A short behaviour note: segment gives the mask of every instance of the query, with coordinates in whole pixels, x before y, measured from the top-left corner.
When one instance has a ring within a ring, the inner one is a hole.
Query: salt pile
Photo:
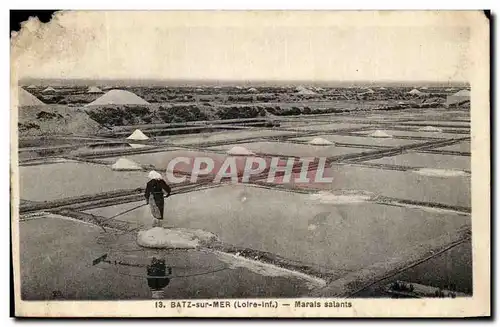
[[[180,228],[178,229],[166,229],[159,227],[155,227],[145,231],[139,231],[137,238],[137,243],[141,246],[149,248],[159,248],[182,249],[191,249],[196,248],[204,243],[215,242],[219,240],[214,234],[200,230],[189,230]]]
[[[103,91],[97,87],[93,86],[89,87],[87,92],[90,93],[103,93]]]
[[[33,95],[25,90],[21,88],[18,89],[19,93],[18,94],[19,106],[29,106],[46,105],[43,102]]]
[[[470,91],[465,89],[448,96],[447,97],[445,105],[445,106],[449,106],[454,104],[458,105],[464,102],[470,101]]]
[[[239,146],[235,146],[233,147],[227,151],[227,154],[234,155],[253,155],[255,154],[251,151],[243,147]]]
[[[86,106],[101,105],[145,105],[150,104],[140,97],[131,92],[123,90],[112,90],[90,103]]]
[[[373,137],[385,138],[389,138],[393,136],[389,134],[384,131],[378,130],[377,130],[368,135],[368,136]]]
[[[422,93],[422,92],[416,89],[412,89],[412,90],[408,92],[408,94],[417,95],[423,94]]]
[[[327,140],[323,138],[317,137],[319,138],[315,138],[308,142],[308,144],[313,145],[333,145],[334,143]]]
[[[51,87],[48,87],[41,92],[43,93],[55,93],[56,91],[55,89]]]
[[[133,140],[147,140],[149,139],[141,130],[137,129],[126,139]]]
[[[120,158],[110,167],[114,170],[122,171],[135,170],[142,170],[142,167],[133,161],[128,159],[122,158]]]
[[[323,204],[339,204],[360,203],[368,201],[373,198],[373,194],[367,192],[357,191],[346,191],[338,192],[334,193],[330,191],[321,191],[311,195],[310,198],[313,201],[318,201]]]
[[[465,176],[469,176],[470,174],[464,171],[455,169],[441,169],[425,168],[421,168],[413,171],[415,173],[426,176],[439,177],[454,177]]]
[[[298,86],[296,89],[296,90],[298,94],[307,95],[316,95],[317,93],[313,91],[302,86]]]
[[[470,97],[470,91],[465,89],[460,91],[459,91],[454,94],[453,95],[453,96],[457,96]]]
[[[419,131],[432,132],[442,132],[442,129],[439,128],[434,126],[426,126],[424,127],[419,129]]]

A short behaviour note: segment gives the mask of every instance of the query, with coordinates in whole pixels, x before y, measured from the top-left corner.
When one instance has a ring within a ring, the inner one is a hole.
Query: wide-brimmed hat
[[[150,171],[148,175],[148,178],[151,179],[163,179],[162,175],[159,173],[155,171]]]

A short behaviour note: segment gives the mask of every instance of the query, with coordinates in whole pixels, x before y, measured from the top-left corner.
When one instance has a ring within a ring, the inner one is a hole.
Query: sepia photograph
[[[490,187],[489,80],[489,20],[483,11],[358,11],[58,11],[47,24],[32,16],[11,37],[11,221],[16,315],[46,317],[106,316],[167,317],[222,316],[268,317],[403,316],[489,316]]]

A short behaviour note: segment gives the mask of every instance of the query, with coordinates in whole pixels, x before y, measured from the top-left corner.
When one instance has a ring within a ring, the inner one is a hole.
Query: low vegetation
[[[218,120],[316,114],[330,114],[378,110],[398,110],[410,108],[434,108],[443,107],[447,95],[442,89],[428,90],[429,95],[420,97],[408,94],[408,88],[397,88],[377,89],[372,93],[360,88],[337,88],[317,89],[311,94],[299,94],[295,88],[275,87],[256,87],[256,89],[241,87],[202,88],[192,87],[137,87],[123,88],[135,94],[150,103],[149,105],[117,105],[85,106],[103,94],[87,94],[87,86],[77,88],[60,88],[53,94],[44,94],[41,88],[29,91],[45,103],[50,105],[51,110],[44,108],[40,110],[26,109],[26,119],[19,119],[19,132],[34,135],[50,133],[54,126],[74,122],[73,117],[79,116],[78,121],[85,122],[88,131],[99,130],[92,122],[96,123],[105,129],[120,126],[150,124],[177,123],[205,120]],[[469,102],[458,107],[468,108]],[[58,128],[58,132],[66,133],[65,129]],[[72,110],[64,110],[60,108],[67,108]]]
[[[343,106],[338,104],[330,105],[326,101],[321,107],[317,105],[308,105],[304,102],[295,105],[275,103],[271,104],[247,104],[229,105],[198,103],[167,105],[167,104],[144,106],[110,106],[88,107],[84,110],[92,119],[104,126],[109,126],[107,127],[145,124],[176,123],[205,120],[212,120],[235,119],[264,117],[336,113],[345,113],[353,111],[374,110],[399,110],[407,108],[434,108],[442,106],[442,101],[423,101],[419,103],[405,103],[368,105],[361,103],[357,104],[353,103]]]

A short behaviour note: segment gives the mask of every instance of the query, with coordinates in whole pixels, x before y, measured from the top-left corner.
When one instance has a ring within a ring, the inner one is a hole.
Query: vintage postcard
[[[489,18],[480,11],[65,11],[56,13],[48,24],[32,18],[11,36],[11,92],[12,114],[11,167],[12,241],[16,316],[23,317],[471,317],[490,316],[490,243]]]

